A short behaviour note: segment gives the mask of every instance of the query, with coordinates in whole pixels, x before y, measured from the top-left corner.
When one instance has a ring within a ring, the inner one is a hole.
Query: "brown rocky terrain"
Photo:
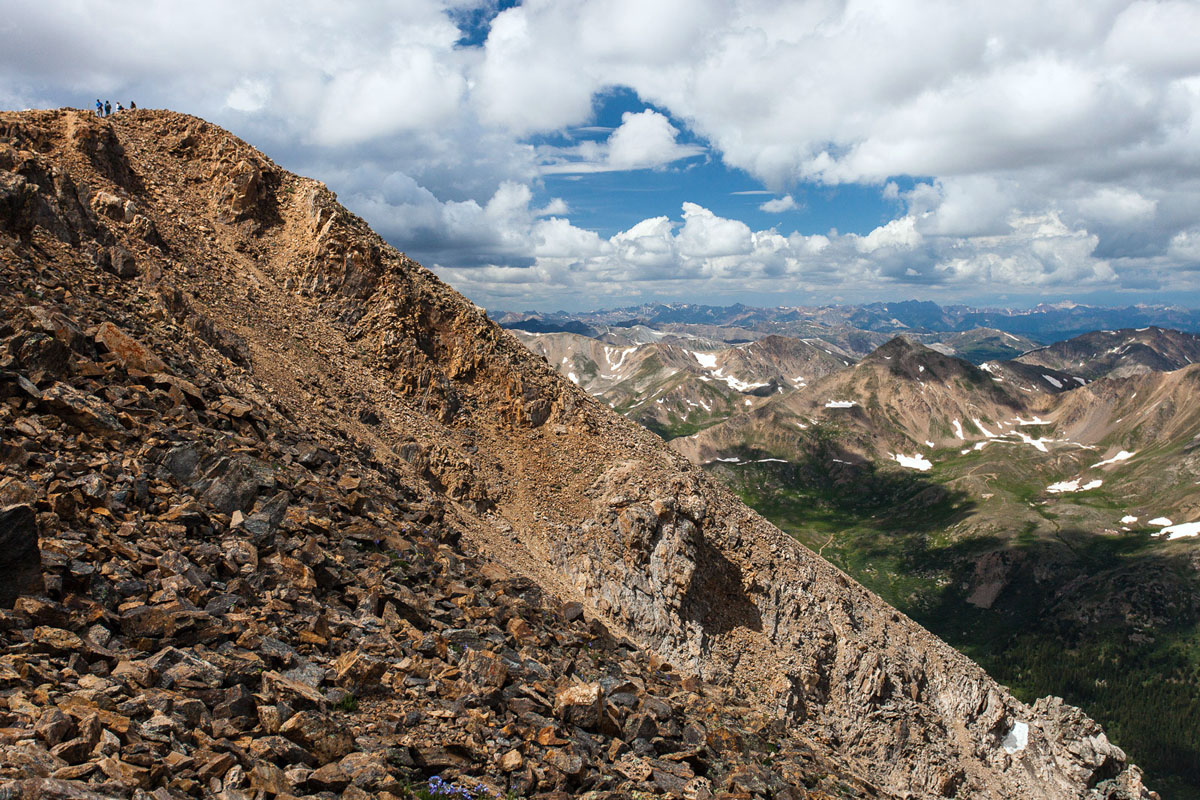
[[[789,392],[849,365],[850,355],[836,354],[824,343],[771,335],[732,347],[713,341],[658,334],[649,342],[612,343],[612,331],[602,340],[571,333],[528,333],[518,330],[513,333],[534,353],[542,356],[561,374],[610,407],[666,438],[697,431],[762,404],[762,399]]]
[[[851,367],[835,372],[792,394],[773,397],[770,402],[688,438],[673,440],[671,446],[697,463],[707,463],[739,447],[750,447],[773,453],[786,453],[803,446],[804,432],[815,427],[838,431],[845,457],[887,460],[890,453],[907,453],[954,445],[982,435],[978,425],[991,425],[998,430],[1000,422],[1029,411],[1032,403],[1017,385],[994,373],[989,363],[985,370],[898,336]]]
[[[0,795],[7,797],[135,797],[444,796],[425,782],[435,775],[467,785],[471,794],[616,797],[1147,797],[1138,771],[1085,714],[1050,697],[1025,706],[965,658],[771,526],[650,434],[600,406],[425,270],[386,245],[319,183],[289,174],[229,133],[183,114],[139,110],[103,120],[75,110],[0,114],[0,530],[6,579],[0,601]]]

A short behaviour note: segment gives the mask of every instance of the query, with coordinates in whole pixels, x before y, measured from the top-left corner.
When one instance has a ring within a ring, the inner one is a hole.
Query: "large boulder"
[[[21,595],[41,593],[43,587],[36,515],[32,507],[26,504],[19,504],[0,509],[0,608],[12,608],[16,599]]]
[[[99,326],[95,333],[95,340],[111,353],[127,368],[137,369],[147,373],[166,372],[166,367],[162,360],[145,345],[107,320]]]

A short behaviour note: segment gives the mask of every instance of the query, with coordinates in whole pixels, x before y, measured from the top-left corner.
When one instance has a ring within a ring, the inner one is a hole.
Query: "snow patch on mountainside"
[[[1054,483],[1047,487],[1048,493],[1059,493],[1087,491],[1098,488],[1103,484],[1103,480],[1097,479],[1093,480],[1081,485],[1081,479],[1077,478],[1069,481],[1065,481]]]
[[[1126,460],[1134,456],[1136,452],[1122,450],[1113,456],[1091,466],[1095,468],[1115,463]]]
[[[997,438],[997,435],[989,431],[978,418],[973,418],[972,420],[981,433],[988,439]]]
[[[932,467],[932,463],[926,458],[919,454],[910,456],[897,453],[890,456],[903,467],[923,471],[927,471]]]
[[[1167,526],[1161,529],[1156,535],[1159,536],[1165,536],[1170,540],[1200,535],[1200,521]]]
[[[1022,750],[1028,745],[1028,724],[1023,721],[1016,721],[1004,738],[1002,742],[1002,746],[1007,753],[1013,754]]]

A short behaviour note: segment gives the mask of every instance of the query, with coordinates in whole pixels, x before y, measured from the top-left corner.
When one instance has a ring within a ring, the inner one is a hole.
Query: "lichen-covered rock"
[[[291,717],[280,729],[281,734],[312,753],[320,764],[326,764],[340,759],[354,749],[354,741],[349,731],[325,714],[315,711],[302,711]]]
[[[554,714],[568,724],[574,725],[587,730],[596,728],[600,723],[603,704],[603,692],[599,683],[580,683],[564,687],[555,694]]]
[[[166,367],[163,361],[146,346],[111,322],[106,321],[97,327],[94,339],[126,367],[140,370],[147,373],[166,372]]]

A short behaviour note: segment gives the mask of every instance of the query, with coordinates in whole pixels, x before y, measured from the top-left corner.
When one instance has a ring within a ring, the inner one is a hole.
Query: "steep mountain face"
[[[181,796],[403,791],[399,773],[487,779],[498,790],[708,797],[716,790],[754,797],[798,797],[819,786],[865,796],[1147,797],[1138,772],[1083,712],[1050,698],[1022,704],[975,665],[769,524],[651,434],[604,408],[426,271],[386,245],[319,183],[290,175],[228,133],[185,115],[140,110],[104,120],[73,110],[0,115],[0,256],[3,260],[2,538],[18,560],[0,665],[6,701],[0,765],[26,796],[79,796],[81,780],[114,797],[150,789]],[[913,381],[953,366],[897,348],[867,367]],[[1009,402],[985,377],[968,373],[996,404]]]
[[[1029,363],[1019,360],[1005,360],[982,362],[979,367],[990,374],[996,381],[1005,382],[1020,391],[1037,394],[1055,394],[1071,390],[1087,383],[1087,379],[1052,367]]]
[[[1196,362],[1200,357],[1200,336],[1151,326],[1146,328],[1109,331],[1094,331],[1045,347],[1034,349],[1018,357],[1017,361],[1032,365],[1050,367],[1091,379],[1107,375],[1120,377],[1151,372],[1166,372],[1180,369]]]
[[[975,329],[958,334],[915,332],[904,322],[917,323],[901,303],[863,307],[854,324],[905,327],[904,337],[812,384],[772,392],[694,429],[657,421],[645,408],[616,408],[645,424],[779,525],[981,662],[1027,697],[1063,693],[1101,716],[1173,796],[1196,797],[1200,786],[1199,751],[1183,742],[1200,741],[1195,700],[1200,682],[1200,494],[1196,493],[1200,428],[1194,398],[1193,335],[1153,328],[1093,333],[1044,348],[999,329]],[[785,327],[814,324],[800,309],[739,310],[742,324]],[[1031,311],[1049,318],[1100,312],[1076,307]],[[1175,675],[1165,691],[1145,690],[1163,674]],[[821,309],[819,316],[827,322],[845,309]],[[651,406],[669,421],[672,406]],[[1016,361],[995,359],[1025,349]]]
[[[849,366],[853,360],[852,356],[820,340],[798,339],[776,335],[769,335],[752,343],[717,353],[717,371],[713,376],[724,380],[724,374],[747,376],[741,382],[773,383],[780,386],[801,387]]]

